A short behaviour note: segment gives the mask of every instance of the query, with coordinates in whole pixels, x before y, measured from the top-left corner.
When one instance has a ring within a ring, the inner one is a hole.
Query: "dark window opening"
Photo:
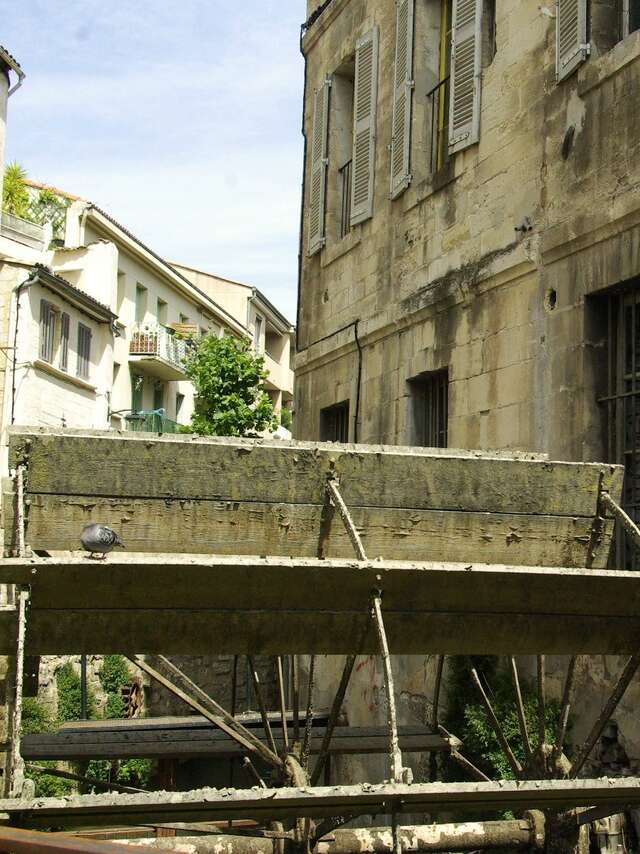
[[[628,33],[634,32],[640,29],[640,0],[628,0],[629,4],[628,15]]]
[[[446,448],[448,444],[448,369],[440,371],[425,373],[409,381],[410,389],[410,419],[412,438],[412,444],[424,447]]]
[[[351,159],[339,170],[340,188],[341,197],[340,202],[340,213],[339,234],[341,240],[351,231],[351,225],[350,221],[351,215],[352,181],[351,171],[352,163]]]
[[[427,94],[430,119],[430,170],[432,174],[444,167],[449,162],[449,123],[450,89],[451,55],[452,0],[442,0],[441,9],[438,82]]]
[[[336,405],[322,409],[320,413],[320,441],[347,443],[349,440],[349,402],[345,401]]]
[[[60,334],[60,369],[64,371],[68,371],[69,340],[70,334],[70,316],[66,313],[61,313]]]
[[[636,522],[640,522],[640,282],[630,288],[615,293],[606,298],[607,352],[606,394],[599,399],[606,416],[606,436],[608,461],[625,465],[625,474],[622,501],[624,509]],[[640,549],[634,546],[627,535],[618,527],[614,551],[616,569],[640,570]]]

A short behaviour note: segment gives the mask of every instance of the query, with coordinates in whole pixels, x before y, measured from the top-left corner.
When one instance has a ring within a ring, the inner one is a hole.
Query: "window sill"
[[[582,97],[592,90],[597,88],[620,71],[640,58],[640,31],[636,31],[625,38],[603,55],[594,60],[589,61],[583,65],[578,74],[578,94]]]
[[[30,366],[37,370],[48,374],[56,378],[95,394],[97,390],[96,386],[86,380],[72,375],[41,359],[37,359],[30,363]]]
[[[457,177],[455,171],[455,162],[456,158],[453,154],[449,161],[441,168],[437,171],[417,184],[412,185],[404,194],[403,199],[403,212],[407,213],[426,199],[454,181]]]
[[[321,266],[325,268],[349,252],[361,242],[361,230],[358,226],[354,226],[350,232],[341,240],[329,247],[325,246],[321,256]]]

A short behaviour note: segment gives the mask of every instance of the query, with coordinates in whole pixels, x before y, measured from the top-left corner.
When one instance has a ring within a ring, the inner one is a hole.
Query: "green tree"
[[[192,419],[192,430],[201,435],[238,436],[250,436],[266,429],[274,429],[275,421],[272,403],[265,390],[264,381],[267,375],[262,357],[253,353],[248,342],[229,336],[221,338],[206,336],[197,343],[186,363],[186,371],[196,390],[195,410]]]
[[[25,183],[27,176],[26,171],[15,161],[6,166],[4,173],[2,206],[4,210],[13,215],[23,218],[28,218],[29,210],[29,194]]]

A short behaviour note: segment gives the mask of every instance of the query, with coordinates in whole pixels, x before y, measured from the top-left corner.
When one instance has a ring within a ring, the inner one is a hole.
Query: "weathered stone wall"
[[[590,296],[640,275],[640,119],[636,101],[640,77],[640,32],[617,44],[604,3],[592,3],[592,55],[573,76],[558,84],[555,79],[555,22],[547,7],[531,0],[498,0],[496,7],[496,55],[483,71],[480,143],[456,155],[448,166],[430,177],[414,115],[413,183],[395,202],[388,198],[396,6],[383,0],[335,0],[306,35],[307,81],[305,121],[309,146],[314,89],[353,53],[357,39],[376,23],[380,30],[380,47],[374,215],[339,241],[331,226],[332,163],[329,157],[327,243],[313,258],[303,254],[296,370],[296,439],[319,439],[320,409],[347,399],[350,403],[350,440],[412,444],[409,380],[424,371],[449,368],[449,446],[542,451],[557,459],[594,460],[606,458],[602,412],[598,404],[606,353],[601,306]],[[592,659],[580,675],[580,703],[573,736],[576,741],[587,732],[622,662]],[[398,660],[401,720],[415,722],[429,706],[431,661]],[[351,723],[383,720],[380,670],[372,660],[356,673],[347,701]],[[633,765],[640,757],[640,728],[632,711],[640,698],[640,686],[633,682],[617,714],[621,738]],[[437,0],[416,0],[416,30],[423,37]],[[320,663],[323,687],[335,686],[342,663],[327,659]],[[549,659],[552,692],[559,695],[566,661]],[[416,51],[415,85],[432,61],[427,51]],[[527,217],[532,230],[516,231]],[[306,216],[302,244],[306,249]]]

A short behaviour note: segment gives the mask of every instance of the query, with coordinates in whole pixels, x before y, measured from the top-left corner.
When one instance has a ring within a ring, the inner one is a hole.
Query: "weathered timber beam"
[[[552,513],[593,516],[600,485],[617,499],[620,495],[623,469],[619,466],[544,461],[527,455],[360,445],[344,445],[256,440],[115,435],[107,431],[68,432],[42,429],[12,430],[9,440],[10,466],[29,458],[29,493],[162,498],[237,501],[241,500],[323,504],[327,473],[330,469],[342,484],[342,496],[348,506],[436,507],[456,509],[463,507],[496,512]],[[180,478],[175,478],[175,458],[180,457]]]
[[[138,850],[148,850],[145,846],[138,847],[136,842],[125,847],[122,843],[111,842],[104,840],[90,839],[56,833],[43,833],[31,830],[18,829],[0,825],[0,851],[10,851],[14,854],[134,854]],[[155,850],[168,852],[176,849],[172,847],[168,848],[161,846],[154,846]]]
[[[523,819],[511,821],[479,822],[421,826],[406,826],[399,828],[399,836],[403,852],[459,852],[505,848],[514,849],[542,847],[544,836],[536,828],[532,820]],[[127,844],[144,846],[152,850],[165,849],[180,851],[184,854],[278,854],[280,841],[271,839],[243,838],[234,835],[217,834],[212,836],[178,837],[171,839],[139,839]],[[391,828],[375,828],[340,830],[320,841],[316,847],[317,854],[389,854],[393,851]],[[284,840],[285,851],[294,849],[292,843]]]
[[[146,732],[138,726],[109,728],[109,721],[103,721],[100,726],[84,729],[28,734],[21,739],[21,755],[28,760],[70,760],[159,757],[184,758],[207,757],[226,759],[238,759],[247,752],[230,738],[212,726],[195,728],[190,726],[159,728],[155,726]],[[337,727],[326,748],[330,755],[378,754],[388,751],[388,737],[385,727]],[[406,726],[398,729],[400,747],[403,752],[413,753],[432,752],[449,752],[462,746],[458,739],[430,732],[426,727]],[[327,727],[315,726],[311,730],[310,755],[318,755],[323,748]],[[279,754],[284,748],[280,730],[273,729],[275,751]],[[263,728],[251,729],[261,741],[265,741],[266,733]]]
[[[383,815],[409,813],[429,813],[437,815],[441,812],[541,809],[559,812],[571,808],[626,804],[633,807],[640,806],[640,780],[633,778],[613,779],[605,778],[598,780],[503,781],[498,783],[432,784],[397,785],[390,784],[294,789],[287,788],[267,790],[203,789],[191,792],[161,792],[142,795],[92,795],[22,801],[13,799],[0,801],[0,814],[5,822],[24,827],[69,828],[216,821],[251,819],[261,823],[302,818],[320,818],[339,815]]]

